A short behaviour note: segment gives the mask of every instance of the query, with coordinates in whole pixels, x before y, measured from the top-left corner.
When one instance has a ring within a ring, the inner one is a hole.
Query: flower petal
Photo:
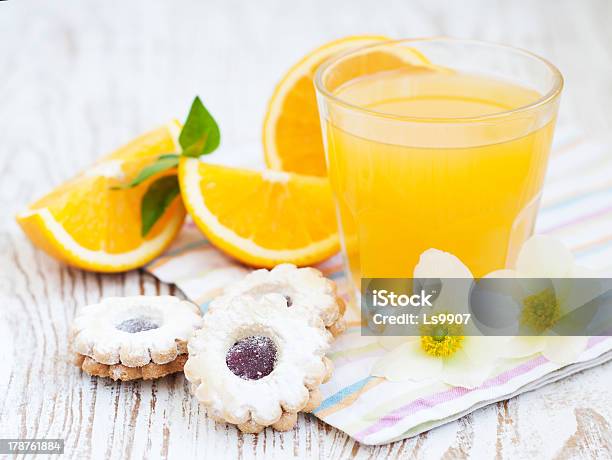
[[[535,277],[531,278],[517,278],[517,283],[520,288],[520,296],[515,297],[522,304],[527,296],[540,294],[546,291],[549,291],[557,297],[557,292],[553,280],[547,277]]]
[[[378,343],[384,348],[389,351],[393,350],[399,346],[410,341],[418,339],[415,337],[391,336],[379,336],[378,339]]]
[[[559,303],[560,317],[552,329],[557,335],[564,336],[568,336],[591,335],[590,332],[586,332],[589,325],[602,307],[599,301],[591,302],[601,295],[605,289],[600,279],[594,278],[559,278],[551,280],[555,287],[555,291]]]
[[[546,344],[542,352],[543,356],[549,360],[557,364],[566,365],[574,362],[585,349],[588,342],[588,337],[580,336],[569,336],[567,337],[551,336],[546,338]]]
[[[584,305],[599,296],[604,292],[604,287],[598,278],[592,278],[570,279],[555,279],[553,282],[557,296],[560,301],[562,313],[566,314]]]
[[[513,337],[507,342],[504,350],[502,356],[506,358],[520,358],[530,356],[540,352],[545,348],[547,337],[537,336],[520,336],[516,337]]]
[[[414,270],[414,278],[474,278],[469,269],[453,254],[436,249],[430,248],[422,253]]]
[[[519,331],[518,320],[522,306],[523,289],[516,278],[506,278],[502,280],[498,278],[484,278],[475,283],[470,293],[470,306],[471,320],[469,321],[466,334],[495,336],[500,335],[514,335]]]
[[[518,256],[516,266],[520,276],[529,277],[536,277],[559,278],[571,276],[573,267],[573,255],[561,242],[551,237],[540,235],[534,235],[523,244]]]
[[[370,373],[372,376],[383,377],[391,381],[422,380],[438,376],[442,372],[443,366],[442,360],[430,356],[424,353],[420,346],[420,342],[415,340],[401,345],[386,354],[375,363]]]
[[[485,275],[483,278],[504,278],[502,279],[510,278],[514,278],[517,276],[517,272],[515,270],[511,269],[499,269],[501,270],[496,270]]]
[[[484,362],[476,363],[469,358],[467,354],[462,350],[460,350],[444,362],[444,366],[441,378],[443,382],[453,386],[471,389],[480,386],[485,380],[491,376],[496,360],[491,360]]]
[[[414,278],[426,279],[437,278],[443,283],[440,291],[434,301],[434,305],[441,311],[447,311],[457,313],[468,312],[469,294],[473,278],[473,276],[469,269],[453,254],[432,248],[425,251],[421,254],[419,261],[414,270]]]
[[[468,336],[464,338],[462,349],[471,361],[477,365],[490,362],[503,355],[506,348],[507,344],[512,338],[508,336]]]

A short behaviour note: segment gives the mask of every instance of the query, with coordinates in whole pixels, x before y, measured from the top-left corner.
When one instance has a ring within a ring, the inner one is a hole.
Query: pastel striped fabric
[[[374,337],[361,337],[357,311],[348,311],[349,328],[335,343],[330,355],[335,365],[334,377],[321,388],[325,399],[313,414],[365,444],[381,444],[412,436],[462,416],[485,405],[515,396],[612,358],[612,337],[595,337],[590,339],[588,347],[574,364],[561,368],[538,355],[505,363],[498,368],[493,376],[479,387],[471,390],[432,382],[389,382],[369,375],[370,368],[383,352]],[[559,129],[553,150],[536,231],[553,235],[568,245],[574,252],[579,263],[612,275],[612,148],[604,143],[594,141],[567,130]],[[187,222],[178,239],[166,253],[148,266],[147,270],[162,281],[175,284],[205,311],[210,300],[220,293],[225,286],[243,277],[250,270],[226,257],[207,242],[191,222]],[[347,285],[339,255],[317,266],[325,275],[337,281],[341,293],[346,293]]]

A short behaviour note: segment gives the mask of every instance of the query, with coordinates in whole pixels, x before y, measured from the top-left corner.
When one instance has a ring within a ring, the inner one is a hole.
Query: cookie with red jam
[[[196,332],[188,344],[189,356],[184,369],[185,375],[192,385],[192,390],[211,418],[221,422],[235,424],[242,432],[255,433],[269,426],[280,431],[289,430],[295,425],[298,413],[313,411],[321,402],[320,384],[330,378],[333,364],[324,354],[329,350],[333,337],[326,328],[320,317],[305,310],[288,308],[285,296],[273,292],[256,297],[250,296],[223,296],[217,300],[217,308],[210,309],[205,316],[202,328]]]

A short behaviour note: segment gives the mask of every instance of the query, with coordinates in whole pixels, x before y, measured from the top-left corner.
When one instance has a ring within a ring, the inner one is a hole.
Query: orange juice
[[[432,67],[416,71],[412,68],[380,72],[350,80],[334,89],[333,96],[343,103],[335,107],[331,103],[323,123],[329,175],[335,195],[346,262],[358,288],[360,277],[411,277],[420,254],[431,247],[457,255],[476,277],[508,265],[522,243],[533,230],[553,132],[555,115],[547,119],[517,110],[535,103],[543,96],[539,92],[501,79]],[[360,108],[361,116],[349,112],[353,106]]]

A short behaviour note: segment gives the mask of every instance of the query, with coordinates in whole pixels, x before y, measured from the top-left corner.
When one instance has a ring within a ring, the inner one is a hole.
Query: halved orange
[[[17,221],[33,243],[55,258],[82,269],[104,272],[119,272],[142,266],[157,256],[170,244],[182,225],[185,215],[185,210],[180,199],[175,199],[145,238],[141,236],[140,206],[142,197],[151,182],[166,174],[177,174],[173,170],[153,176],[136,187],[129,189],[113,190],[112,187],[128,182],[137,175],[140,170],[160,155],[177,151],[177,138],[180,128],[179,122],[172,122],[141,136],[97,162],[93,166],[33,203],[17,215]]]
[[[339,52],[388,39],[382,36],[349,36],[329,43],[311,52],[292,67],[277,85],[269,102],[263,128],[263,145],[267,167],[273,169],[320,176],[326,175],[325,159],[315,91],[313,83],[314,74],[321,63]]]
[[[224,252],[249,265],[270,268],[280,263],[287,262],[302,266],[312,264],[327,258],[340,250],[334,209],[330,187],[327,179],[269,170],[259,171],[208,164],[192,158],[182,158],[179,165],[179,179],[182,197],[186,207],[196,224],[209,240]]]

